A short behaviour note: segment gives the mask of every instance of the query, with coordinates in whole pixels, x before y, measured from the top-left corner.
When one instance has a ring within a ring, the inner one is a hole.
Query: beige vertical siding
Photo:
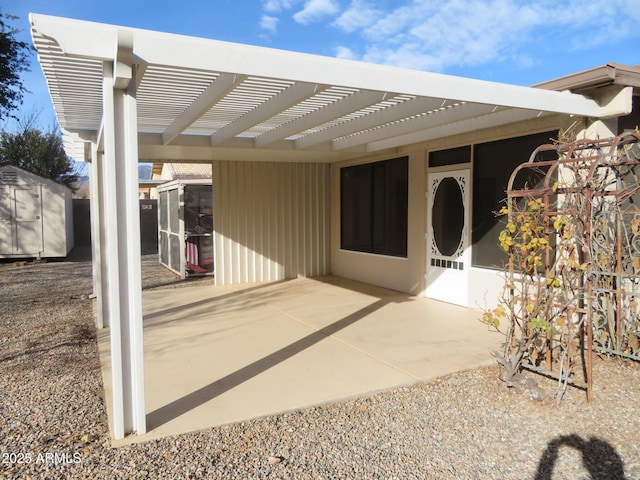
[[[290,163],[215,161],[213,167],[215,246],[215,284],[222,285],[277,280],[302,276],[326,275],[330,273],[329,204],[329,164],[309,163]]]

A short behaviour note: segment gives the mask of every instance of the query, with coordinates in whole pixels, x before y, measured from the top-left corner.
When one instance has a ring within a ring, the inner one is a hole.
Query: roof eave
[[[640,88],[640,67],[635,67],[614,63],[609,63],[604,65],[572,74],[547,81],[533,85],[532,87],[548,90],[562,91],[569,90],[573,92],[582,92],[610,85],[614,85],[631,86],[635,88]]]

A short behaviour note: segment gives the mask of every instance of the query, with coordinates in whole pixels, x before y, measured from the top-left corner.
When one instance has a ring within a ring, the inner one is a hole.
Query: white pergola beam
[[[295,140],[295,147],[298,149],[303,149],[347,135],[372,128],[433,110],[433,109],[441,107],[447,102],[442,99],[422,98],[412,100],[403,102],[369,114],[347,121],[338,124],[304,136]]]
[[[332,142],[332,150],[340,150],[350,148],[383,139],[401,136],[409,133],[427,129],[439,125],[444,125],[464,119],[470,116],[479,116],[493,111],[496,107],[488,105],[474,104],[456,104],[434,112],[389,125],[380,128],[376,128],[360,133],[337,139]]]
[[[114,58],[113,68],[114,72],[113,76],[114,88],[119,89],[126,89],[133,76],[133,31],[126,29],[117,29],[116,51]]]
[[[384,100],[386,94],[383,92],[359,91],[316,110],[310,113],[264,133],[256,137],[255,144],[256,148],[263,147],[271,143],[285,138],[313,127],[348,114]]]
[[[166,128],[162,135],[164,144],[168,144],[179,135],[187,128],[200,118],[200,116],[206,112],[239,83],[243,81],[245,77],[231,74],[221,74],[212,84],[208,86],[202,94],[181,114],[176,118],[170,126]]]
[[[310,97],[323,88],[315,84],[301,83],[296,83],[286,89],[253,109],[234,121],[228,124],[211,135],[211,145],[214,146],[224,142],[233,137],[270,118],[296,104]]]
[[[507,109],[484,115],[472,118],[463,119],[453,123],[434,126],[428,129],[371,142],[366,145],[366,152],[374,152],[411,144],[422,142],[444,137],[457,135],[477,130],[499,126],[515,122],[522,121],[550,114],[547,112],[529,110]]]

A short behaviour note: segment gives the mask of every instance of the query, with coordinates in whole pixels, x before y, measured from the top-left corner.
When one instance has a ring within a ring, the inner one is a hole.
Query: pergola
[[[70,156],[78,160],[90,161],[94,284],[98,305],[98,324],[110,327],[113,392],[114,437],[121,438],[128,432],[145,433],[145,416],[137,162],[249,160],[289,162],[336,162],[384,151],[394,152],[402,146],[553,114],[599,118],[616,115],[621,111],[614,98],[604,105],[581,95],[467,79],[424,72],[83,21],[30,14],[32,36]]]

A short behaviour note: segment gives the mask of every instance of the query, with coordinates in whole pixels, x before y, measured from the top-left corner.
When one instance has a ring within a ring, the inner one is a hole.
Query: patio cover
[[[629,113],[614,100],[603,106],[581,95],[494,83],[384,66],[42,15],[30,14],[32,36],[64,137],[67,154],[77,160],[91,161],[91,192],[94,281],[98,304],[98,325],[110,326],[113,381],[114,434],[117,439],[130,432],[145,433],[145,425],[137,166],[137,162],[237,160],[335,162],[373,152],[390,151],[409,144],[556,113],[597,118]]]

